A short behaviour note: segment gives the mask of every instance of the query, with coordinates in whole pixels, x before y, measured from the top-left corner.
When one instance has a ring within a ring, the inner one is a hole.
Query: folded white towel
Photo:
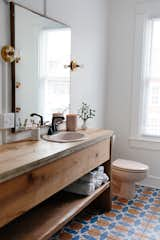
[[[86,182],[94,182],[95,181],[97,172],[93,172],[95,171],[91,172],[81,178],[80,180]]]
[[[74,193],[82,195],[88,195],[92,194],[95,190],[95,189],[99,188],[102,184],[106,183],[109,179],[109,178],[105,172],[104,174],[104,166],[99,166],[97,169],[87,174],[81,178],[64,189],[65,191]]]
[[[108,175],[105,173],[101,174],[97,174],[96,178],[97,180],[101,180],[103,182],[101,183],[106,183],[109,179]]]
[[[95,184],[93,183],[86,183],[84,184],[83,182],[83,184],[79,182],[75,181],[77,182],[75,182],[64,189],[65,191],[74,193],[87,196],[87,195],[91,195],[95,190]]]

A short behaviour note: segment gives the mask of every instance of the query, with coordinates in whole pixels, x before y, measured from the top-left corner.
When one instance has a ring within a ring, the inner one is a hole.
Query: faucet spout
[[[42,127],[44,122],[43,121],[43,116],[36,113],[33,113],[29,115],[32,117],[36,116],[40,118],[40,124]]]

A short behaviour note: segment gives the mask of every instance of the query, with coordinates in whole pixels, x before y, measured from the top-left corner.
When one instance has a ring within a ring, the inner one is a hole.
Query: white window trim
[[[137,0],[136,8],[135,35],[134,53],[133,72],[132,94],[131,117],[131,133],[129,139],[129,144],[131,147],[147,149],[154,150],[160,150],[160,137],[159,137],[140,135],[140,130],[141,118],[142,114],[140,114],[142,111],[142,103],[144,94],[143,75],[144,58],[145,36],[145,32],[147,20],[153,18],[160,18],[160,1],[158,0]]]

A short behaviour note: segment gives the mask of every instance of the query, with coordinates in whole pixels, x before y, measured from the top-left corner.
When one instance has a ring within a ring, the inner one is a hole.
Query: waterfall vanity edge
[[[113,131],[96,129],[92,129],[86,131],[88,139],[82,142],[70,143],[65,144],[59,143],[52,143],[41,140],[40,142],[29,142],[29,141],[4,145],[0,149],[0,206],[2,210],[0,212],[0,240],[10,240],[14,239],[23,240],[46,240],[61,228],[82,210],[90,204],[97,208],[101,208],[107,211],[111,210],[111,190],[110,181],[100,187],[90,196],[84,197],[68,193],[62,191],[65,187],[75,181],[100,165],[104,165],[106,173],[110,176],[111,146]]]

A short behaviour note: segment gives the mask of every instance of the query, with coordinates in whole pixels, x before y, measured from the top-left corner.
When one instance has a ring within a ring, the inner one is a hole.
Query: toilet
[[[149,169],[149,168],[147,165],[134,161],[122,159],[116,159],[112,164],[112,190],[113,196],[116,196],[127,199],[131,199],[134,198],[135,194],[135,183],[143,180],[147,177]]]

